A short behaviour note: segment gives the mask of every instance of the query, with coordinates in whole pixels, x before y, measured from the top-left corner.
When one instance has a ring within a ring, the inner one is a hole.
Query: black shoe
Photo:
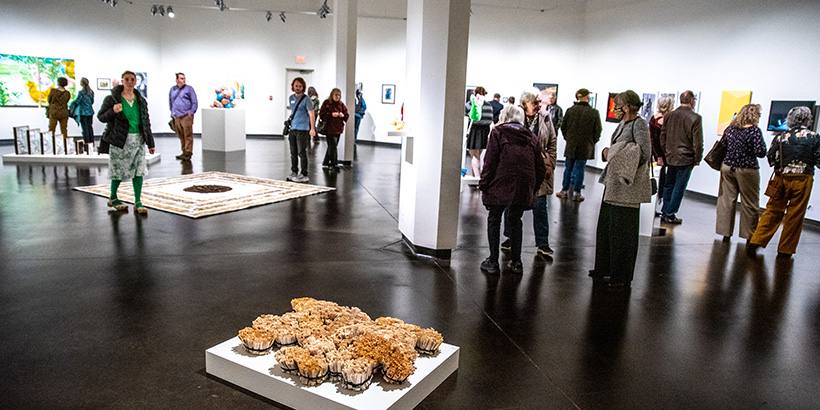
[[[608,288],[615,289],[629,288],[630,286],[630,282],[613,281],[609,281],[606,285]]]
[[[498,262],[492,261],[489,257],[481,263],[480,268],[483,271],[489,274],[496,275],[500,274],[500,270]]]
[[[777,258],[786,259],[788,259],[792,257],[792,254],[779,252],[778,251]]]
[[[539,246],[537,249],[537,254],[544,256],[549,256],[553,254],[555,252],[547,245],[543,245],[545,246]]]
[[[748,256],[754,256],[756,255],[756,251],[760,246],[760,245],[748,242],[746,246],[746,252]]]
[[[509,268],[512,273],[517,274],[523,274],[523,265],[521,261],[510,261],[508,265]]]
[[[180,154],[174,157],[177,159],[184,159],[186,154],[184,152]]]
[[[511,243],[510,239],[507,239],[500,244],[500,249],[503,251],[510,251],[511,249]]]
[[[723,236],[722,242],[723,241],[725,243],[730,243],[731,241],[731,237],[729,236]]]
[[[661,220],[662,223],[671,224],[682,224],[682,219],[675,217],[662,217]]]

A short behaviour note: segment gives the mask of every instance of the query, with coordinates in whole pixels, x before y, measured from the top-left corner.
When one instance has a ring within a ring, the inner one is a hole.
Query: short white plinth
[[[202,108],[202,132],[201,137],[203,150],[224,152],[243,151],[246,149],[245,119],[245,111],[242,109],[232,108],[228,109],[220,108]]]
[[[68,155],[27,155],[7,154],[3,156],[3,163],[11,164],[16,163],[51,164],[80,165],[102,165],[107,166],[109,161],[109,154],[94,154],[88,155],[84,154]],[[146,154],[146,160],[149,165],[159,161],[162,156],[158,153],[153,154]]]
[[[435,356],[419,356],[415,363],[416,371],[401,385],[388,384],[379,376],[374,376],[373,382],[367,390],[360,392],[351,391],[343,388],[339,382],[326,382],[318,386],[309,387],[300,383],[297,376],[282,372],[272,353],[264,356],[254,356],[245,351],[240,340],[235,337],[205,351],[206,361],[206,372],[245,389],[252,391],[278,403],[297,409],[411,409],[416,406],[458,368],[459,347],[442,343],[439,353]]]

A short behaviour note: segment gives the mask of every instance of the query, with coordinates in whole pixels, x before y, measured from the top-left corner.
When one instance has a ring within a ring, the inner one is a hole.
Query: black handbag
[[[727,148],[722,139],[717,141],[716,141],[711,150],[707,154],[704,158],[704,161],[712,168],[716,170],[720,171],[722,164],[726,154]]]
[[[172,116],[168,123],[169,126],[172,131],[176,132],[176,130],[174,124],[174,119]]]
[[[289,118],[284,122],[284,126],[282,134],[283,136],[287,136],[289,134],[291,127],[292,121],[302,101],[305,97],[304,93],[303,95],[297,103],[296,107],[293,110]]]

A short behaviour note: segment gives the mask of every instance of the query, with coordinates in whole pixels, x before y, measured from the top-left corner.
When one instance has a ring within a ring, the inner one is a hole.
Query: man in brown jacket
[[[679,224],[683,221],[676,217],[693,168],[701,162],[703,151],[702,117],[693,111],[696,100],[692,91],[687,90],[680,95],[680,107],[665,115],[663,127],[660,136],[660,141],[665,153],[665,163],[667,170],[663,191],[662,223]]]

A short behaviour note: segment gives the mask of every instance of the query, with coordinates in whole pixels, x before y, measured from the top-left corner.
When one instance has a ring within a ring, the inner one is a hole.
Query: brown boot
[[[183,154],[183,158],[181,159],[188,161],[186,160],[190,160],[192,157],[192,152],[184,152]]]

